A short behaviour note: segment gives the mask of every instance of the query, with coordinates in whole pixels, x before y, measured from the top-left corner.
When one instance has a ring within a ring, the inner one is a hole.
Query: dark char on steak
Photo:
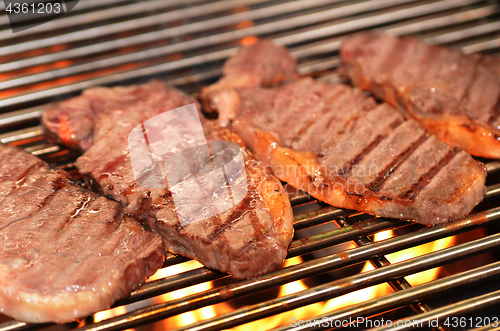
[[[291,80],[273,88],[259,87],[259,78],[264,76],[259,71],[256,78],[243,81],[240,77],[251,77],[254,67],[258,68],[262,60],[259,56],[263,54],[278,54],[274,62],[296,63],[289,55],[283,57],[284,48],[266,41],[244,48],[228,62],[232,65],[224,68],[225,76],[218,82],[204,89],[201,96],[206,107],[218,112],[220,125],[225,125],[244,138],[257,157],[272,168],[275,175],[281,179],[319,199],[338,207],[358,210],[379,216],[414,220],[427,225],[460,218],[466,215],[483,199],[486,173],[483,165],[462,150],[442,142],[419,125],[417,121],[404,119],[401,113],[387,103],[377,104],[373,98],[366,97],[362,90],[345,85],[321,83],[310,78]],[[293,71],[290,65],[275,66],[287,70],[280,75],[293,78],[289,73]],[[247,76],[240,73],[248,69]],[[265,53],[261,47],[269,48]]]
[[[179,222],[171,192],[165,188],[147,188],[137,185],[132,171],[127,139],[132,129],[149,119],[168,111],[195,102],[193,98],[158,80],[153,80],[145,84],[110,88],[98,87],[85,90],[82,95],[53,105],[43,114],[43,123],[49,135],[66,145],[84,150],[83,155],[77,159],[76,165],[92,186],[121,203],[129,214],[134,216],[162,236],[166,249],[172,253],[185,255],[201,262],[207,267],[229,273],[236,278],[252,278],[281,266],[287,253],[288,246],[293,236],[293,217],[288,197],[279,180],[268,172],[260,162],[256,161],[237,135],[226,129],[221,128],[200,116],[206,139],[210,141],[231,141],[241,146],[248,186],[248,194],[240,203],[221,213],[186,225]],[[171,136],[171,145],[180,146],[190,139],[192,124],[186,118],[177,118],[179,125],[183,123],[186,130],[181,136]],[[207,197],[203,208],[211,208],[212,202]]]
[[[147,231],[136,221],[125,215],[119,204],[82,188],[70,181],[66,173],[52,170],[40,159],[18,148],[0,144],[0,238],[0,312],[21,321],[41,323],[46,322],[65,322],[84,317],[101,310],[109,308],[116,300],[127,296],[157,270],[163,265],[164,251],[161,239],[157,234]]]
[[[417,120],[422,126],[445,142],[463,149],[473,155],[490,158],[500,158],[500,58],[481,54],[464,54],[458,50],[435,45],[428,45],[414,37],[394,38],[382,33],[366,32],[347,37],[343,42],[341,51],[342,65],[342,72],[350,78],[353,83],[363,89],[372,91],[376,97],[381,99],[400,109],[408,117]]]

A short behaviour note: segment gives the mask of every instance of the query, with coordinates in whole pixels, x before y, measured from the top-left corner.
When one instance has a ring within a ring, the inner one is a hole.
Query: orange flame
[[[247,331],[269,329],[290,324],[294,320],[304,320],[333,311],[337,309],[373,299],[394,292],[386,282],[343,295],[326,301],[313,304],[265,318],[232,328],[232,330]],[[230,312],[234,310],[228,303],[223,302],[215,305],[202,308],[181,314],[150,325],[148,330],[157,331],[186,326],[201,320],[207,319]],[[387,259],[392,263],[396,263],[411,258],[448,247],[454,244],[455,237],[449,237],[387,255]],[[147,304],[166,302],[204,291],[213,287],[212,282],[206,282],[159,296],[148,301]],[[184,263],[161,269],[148,280],[153,280],[166,277],[197,268],[202,266],[198,261],[189,261]],[[428,282],[438,278],[439,268],[436,268],[405,277],[413,286]],[[299,280],[284,285],[280,287],[279,297],[297,293],[308,288],[303,281]],[[95,314],[95,322],[125,313],[126,307],[120,307]],[[394,236],[391,230],[376,233],[373,240],[380,241]],[[285,267],[302,263],[302,257],[293,257],[285,261]],[[361,272],[365,272],[374,269],[368,261]]]
[[[406,260],[449,247],[453,245],[456,238],[453,236],[444,238],[400,251],[385,256],[392,264]],[[414,286],[429,282],[438,278],[439,271],[440,267],[436,267],[422,272],[405,277],[408,282],[413,286]],[[375,240],[378,241],[393,237],[392,229],[375,234]]]

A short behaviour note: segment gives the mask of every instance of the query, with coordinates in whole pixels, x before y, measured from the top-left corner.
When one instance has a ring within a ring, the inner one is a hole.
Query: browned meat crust
[[[367,98],[361,90],[344,85],[329,85],[305,78],[275,88],[219,86],[219,96],[238,96],[237,101],[219,103],[217,110],[224,122],[233,121],[229,128],[243,137],[257,156],[270,167],[277,177],[332,205],[387,217],[410,219],[427,224],[433,224],[463,217],[483,199],[486,173],[483,165],[470,157],[466,152],[443,143],[412,120],[406,121],[398,111],[387,104],[377,105],[373,98]],[[244,48],[236,57],[252,50]],[[211,98],[211,94],[203,94],[204,98]]]
[[[474,155],[489,158],[500,158],[500,60],[490,56],[477,54],[465,55],[459,51],[439,46],[425,44],[414,37],[392,38],[384,34],[367,32],[347,37],[343,42],[341,51],[342,61],[342,72],[348,76],[356,86],[373,92],[375,96],[384,100],[403,111],[407,117],[413,117],[424,127],[447,143],[461,148]]]
[[[164,254],[161,238],[156,234],[146,231],[134,220],[124,215],[119,204],[84,189],[70,182],[65,173],[50,170],[46,164],[34,156],[18,148],[0,145],[0,156],[3,161],[0,167],[0,270],[0,312],[21,321],[32,322],[65,322],[84,317],[101,310],[109,308],[116,300],[127,296],[158,269],[162,266]]]
[[[293,236],[293,217],[288,197],[278,179],[266,172],[262,164],[256,161],[245,148],[241,149],[244,160],[249,193],[240,203],[220,214],[182,226],[177,217],[173,198],[170,190],[145,188],[137,185],[132,171],[127,141],[131,130],[146,120],[164,112],[195,101],[178,90],[159,81],[152,81],[146,84],[126,87],[90,89],[81,96],[63,102],[48,109],[43,118],[43,124],[64,142],[69,142],[63,137],[68,130],[76,133],[73,137],[85,137],[81,140],[76,139],[68,145],[82,147],[82,143],[90,146],[76,162],[80,172],[89,179],[90,183],[104,194],[109,195],[126,206],[126,211],[138,218],[163,237],[166,248],[171,252],[181,254],[198,260],[208,267],[226,272],[238,278],[252,278],[281,266],[286,256],[288,246]],[[66,121],[65,128],[61,133],[61,118],[70,111],[85,114],[95,113],[87,106],[99,102],[94,100],[105,100],[98,115],[92,120],[93,126],[88,134],[82,134],[75,122]],[[233,141],[242,145],[242,140],[234,134],[202,119],[207,140],[220,140]],[[172,141],[179,140],[180,145],[185,138],[172,136]],[[206,209],[212,204],[207,196]],[[129,98],[128,104],[118,101]]]
[[[205,112],[213,112],[222,107],[227,110],[237,108],[237,104],[240,100],[238,94],[234,92],[233,88],[250,88],[262,86],[269,87],[275,86],[285,81],[289,81],[298,77],[296,60],[288,56],[288,50],[284,47],[272,44],[270,40],[264,39],[253,45],[246,47],[247,51],[229,59],[225,63],[223,69],[224,76],[216,83],[202,89],[202,99]],[[230,120],[235,114],[226,113],[220,114],[218,123],[224,126],[228,125]],[[254,60],[259,58],[259,62]]]

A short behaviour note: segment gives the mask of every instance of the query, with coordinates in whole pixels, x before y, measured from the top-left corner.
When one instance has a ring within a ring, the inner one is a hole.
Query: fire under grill
[[[340,40],[345,35],[367,29],[384,30],[394,35],[418,35],[426,41],[463,49],[465,53],[482,52],[494,55],[500,54],[500,5],[495,1],[461,0],[428,1],[400,0],[345,1],[337,0],[300,0],[290,1],[244,0],[209,1],[197,0],[158,0],[148,1],[112,0],[82,0],[69,14],[40,26],[12,34],[3,6],[0,21],[0,137],[2,143],[21,146],[55,166],[77,176],[73,164],[76,154],[45,141],[39,119],[47,104],[79,94],[83,89],[98,85],[120,85],[144,82],[153,77],[163,79],[189,93],[195,93],[218,78],[224,61],[242,45],[257,37],[265,37],[287,46],[298,60],[301,74],[332,82],[346,82],[337,73]],[[328,206],[290,188],[290,198],[294,208],[296,236],[289,249],[287,267],[252,280],[234,281],[229,276],[196,265],[183,271],[171,272],[148,282],[128,298],[116,303],[114,310],[66,325],[32,325],[0,317],[0,330],[119,330],[131,328],[142,330],[178,329],[183,330],[223,330],[291,311],[353,293],[359,301],[321,311],[312,309],[304,316],[298,316],[266,327],[281,330],[327,329],[342,326],[333,322],[371,318],[374,324],[350,324],[356,328],[382,327],[381,320],[417,320],[434,329],[492,329],[499,325],[494,318],[500,316],[500,287],[496,278],[500,277],[500,224],[500,161],[483,160],[488,170],[487,193],[483,202],[465,219],[430,227],[404,221],[380,218]],[[175,326],[164,321],[204,307],[213,307],[225,303],[233,308]],[[434,247],[391,264],[392,254],[452,236],[451,244],[446,247]],[[409,276],[438,267],[445,271],[419,285],[412,284]],[[206,289],[178,298],[165,299],[165,294],[200,284],[207,285]],[[168,254],[162,271],[187,264],[189,259]],[[362,291],[383,284],[390,289],[380,296],[365,297]],[[300,291],[280,292],[282,288],[301,280]],[[331,322],[299,325],[299,319]],[[402,323],[401,329],[412,329],[411,323]],[[442,325],[432,324],[437,318]]]

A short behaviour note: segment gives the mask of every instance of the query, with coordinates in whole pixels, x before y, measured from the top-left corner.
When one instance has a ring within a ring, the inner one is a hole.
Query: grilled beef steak
[[[126,87],[104,88],[94,88],[86,91],[80,96],[52,106],[44,114],[43,123],[51,134],[67,145],[85,149],[84,154],[75,162],[79,170],[101,192],[122,203],[128,213],[138,218],[162,236],[167,250],[193,258],[211,268],[227,272],[238,278],[251,278],[279,267],[283,262],[293,235],[293,217],[288,197],[279,180],[265,170],[262,164],[256,161],[243,145],[242,139],[230,131],[200,117],[206,140],[210,141],[211,151],[215,155],[215,141],[234,142],[241,153],[246,182],[232,184],[247,186],[248,193],[240,201],[213,191],[211,195],[199,196],[196,204],[184,203],[179,204],[172,192],[188,197],[197,195],[198,191],[187,186],[151,187],[137,184],[132,167],[129,145],[135,146],[140,144],[139,140],[131,138],[131,131],[147,122],[155,126],[156,116],[171,113],[168,111],[195,101],[180,91],[159,81],[151,81],[146,84]],[[157,124],[154,131],[168,141],[169,147],[163,150],[164,155],[178,151],[185,151],[185,144],[196,140],[196,122],[191,118],[180,116],[169,122],[175,126],[173,133]],[[146,185],[163,167],[179,173],[175,176],[183,177],[199,155],[194,153],[192,158],[181,158],[184,163],[165,157],[164,165],[160,162],[141,173]],[[192,215],[212,215],[196,221],[184,223],[180,220],[180,208]],[[218,205],[225,205],[235,203],[229,208],[209,212]],[[77,118],[88,118],[86,126],[79,126]],[[149,148],[153,149],[155,145],[153,141],[149,141]]]
[[[0,157],[2,161],[0,168],[0,260],[0,312],[19,320],[29,322],[66,322],[110,307],[117,299],[125,297],[162,266],[164,254],[161,238],[156,234],[144,230],[141,225],[124,214],[119,204],[86,190],[71,182],[63,171],[51,171],[47,165],[36,157],[18,148],[0,145]]]
[[[404,112],[406,116],[416,119],[421,125],[447,143],[461,148],[474,155],[490,158],[500,158],[500,59],[489,56],[478,54],[465,55],[459,51],[435,45],[427,45],[413,37],[395,38],[379,33],[366,32],[348,37],[343,42],[341,51],[343,72],[351,79],[354,84],[364,89],[372,91],[376,97],[383,99]]]
[[[427,224],[439,223],[465,216],[483,199],[486,173],[483,165],[464,151],[446,144],[427,132],[415,120],[405,120],[399,112],[388,104],[378,104],[359,89],[343,85],[323,84],[307,77],[273,88],[230,86],[226,84],[216,84],[202,92],[204,102],[218,112],[224,125],[232,121],[230,128],[245,139],[253,151],[262,161],[271,166],[276,176],[319,199],[338,207],[353,209],[381,216],[413,220]],[[258,64],[260,60],[254,49],[262,46],[251,46],[241,50],[235,57],[250,59]],[[267,42],[268,47],[282,49]],[[209,99],[214,97],[220,98],[217,102]],[[230,96],[233,100],[220,100]]]
[[[269,87],[275,86],[285,81],[291,80],[298,77],[296,60],[288,56],[288,50],[284,47],[273,45],[271,41],[265,39],[250,47],[252,52],[244,52],[227,60],[223,68],[223,72],[224,76],[216,83],[208,87],[204,87],[202,93],[204,97],[202,99],[205,111],[210,112],[215,111],[219,108],[225,108],[226,112],[218,114],[218,123],[224,126],[229,125],[230,119],[236,115],[228,112],[232,109],[237,109],[239,101],[239,96],[234,90],[235,87],[242,88],[250,88],[262,86]]]

